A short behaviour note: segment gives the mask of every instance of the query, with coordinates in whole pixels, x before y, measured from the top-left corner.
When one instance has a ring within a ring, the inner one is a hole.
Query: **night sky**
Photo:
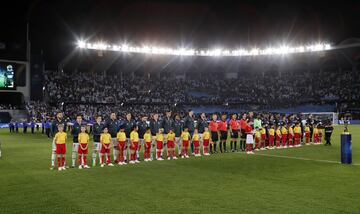
[[[2,27],[0,41],[7,44],[7,50],[18,51],[24,50],[23,45],[26,40],[26,21],[29,20],[32,53],[39,53],[43,50],[47,68],[56,68],[58,61],[62,59],[74,49],[78,39],[87,39],[91,41],[103,40],[113,42],[126,42],[138,44],[148,43],[174,47],[181,45],[187,45],[198,48],[212,48],[218,46],[232,48],[240,45],[249,47],[258,46],[262,47],[271,44],[275,45],[280,43],[303,44],[310,42],[324,41],[336,44],[348,38],[355,37],[360,37],[360,1],[339,1],[335,3],[328,1],[170,1],[112,1],[108,0],[96,1],[79,0],[75,1],[52,1],[38,0],[25,3],[20,1],[1,6],[0,22]],[[0,49],[1,57],[8,56],[3,54]],[[12,54],[10,58],[15,58]]]

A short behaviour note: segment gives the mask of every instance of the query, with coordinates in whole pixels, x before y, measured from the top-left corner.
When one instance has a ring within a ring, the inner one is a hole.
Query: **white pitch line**
[[[281,158],[294,159],[299,160],[312,161],[328,163],[333,163],[340,164],[342,163],[338,161],[324,160],[314,159],[298,157],[288,156],[283,155],[279,155],[263,154],[255,153],[254,155],[262,156],[273,157]],[[360,164],[354,163],[353,163],[350,165],[360,166]]]

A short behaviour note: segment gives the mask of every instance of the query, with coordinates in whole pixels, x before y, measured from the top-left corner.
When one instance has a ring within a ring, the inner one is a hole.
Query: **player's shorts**
[[[100,151],[101,147],[101,143],[99,142],[93,142],[93,150],[98,151]]]
[[[149,148],[151,148],[151,142],[145,142],[144,147],[148,149]]]
[[[189,141],[187,140],[188,141],[183,140],[182,143],[183,147],[188,147],[189,145]]]
[[[73,153],[74,152],[78,152],[79,144],[80,143],[73,143],[72,148]]]
[[[295,133],[294,136],[294,138],[298,139],[301,138],[301,133]]]
[[[227,140],[227,136],[228,132],[226,131],[220,131],[220,140]]]
[[[290,134],[289,133],[288,138],[290,140],[294,138],[294,135]]]
[[[125,150],[126,146],[126,142],[124,141],[119,141],[118,144],[118,149],[122,151]]]
[[[78,154],[88,154],[88,148],[84,150],[80,148],[83,147],[86,147],[88,145],[86,144],[81,144],[81,146],[82,147],[78,146]]]
[[[137,150],[139,145],[139,142],[132,142],[134,143],[130,144],[130,150]]]
[[[56,144],[56,153],[57,155],[61,155],[66,154],[66,144]]]
[[[266,134],[261,134],[261,140],[266,140]]]
[[[114,138],[111,138],[111,144],[113,145],[114,149],[118,149],[118,141],[116,137],[112,137]]]
[[[306,132],[305,135],[306,138],[310,138],[310,132]]]
[[[236,139],[238,138],[238,130],[232,130],[231,134],[231,138]]]
[[[254,139],[252,134],[247,134],[246,137],[246,144],[254,144]]]
[[[167,148],[174,148],[175,146],[175,145],[174,141],[170,141],[170,139],[167,143]]]
[[[276,137],[276,141],[281,141],[281,136],[277,135]]]
[[[163,142],[161,141],[157,141],[156,144],[156,148],[159,149],[163,149]]]
[[[199,147],[200,145],[199,141],[193,141],[194,147]]]
[[[245,130],[243,129],[241,129],[241,139],[246,140],[247,139],[247,135]]]
[[[204,139],[203,144],[204,148],[205,147],[209,146],[209,139]]]
[[[110,152],[110,144],[105,145],[109,148],[106,149],[104,145],[101,146],[101,153],[103,154],[107,153],[108,155]]]
[[[269,142],[273,143],[274,141],[274,136],[270,135],[269,138]]]
[[[288,136],[284,135],[282,137],[282,141],[284,144],[287,140],[287,137]]]
[[[255,137],[255,143],[259,143],[260,141],[260,137]]]
[[[218,140],[218,132],[211,132],[211,138],[213,142],[217,142]]]

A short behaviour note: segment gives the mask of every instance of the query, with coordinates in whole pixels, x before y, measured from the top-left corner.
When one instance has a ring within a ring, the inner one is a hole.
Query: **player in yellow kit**
[[[300,147],[301,145],[301,128],[300,123],[296,123],[296,124],[294,128],[294,146],[296,147]]]
[[[144,161],[146,162],[151,161],[150,156],[151,147],[152,139],[151,130],[149,126],[148,128],[147,126],[146,131],[143,137],[144,139]]]
[[[164,137],[163,133],[163,129],[161,127],[155,137],[156,141],[156,159],[160,161],[165,160],[162,157],[163,147]]]
[[[209,152],[209,147],[210,137],[210,133],[208,127],[206,127],[204,128],[203,139],[203,154],[206,156],[210,155]]]
[[[194,153],[195,157],[197,157],[201,156],[200,151],[200,136],[198,132],[198,129],[196,129],[195,128],[194,133],[192,137],[192,141],[194,146]]]
[[[66,170],[65,165],[66,145],[67,134],[63,131],[64,127],[64,125],[63,124],[59,124],[58,127],[58,131],[55,135],[52,143],[56,145],[56,152],[58,164],[58,171]]]
[[[79,169],[86,168],[90,168],[86,163],[86,157],[88,153],[88,150],[89,136],[86,132],[86,126],[81,126],[81,133],[79,133],[78,138],[79,146],[78,151],[79,165]]]
[[[185,158],[189,158],[188,153],[189,146],[189,142],[191,138],[190,134],[187,127],[184,127],[184,130],[181,135],[182,143],[182,158],[187,157]]]
[[[139,144],[139,140],[138,127],[136,124],[133,128],[132,132],[130,134],[130,156],[129,158],[130,162],[128,163],[132,164],[139,163],[141,162],[136,158],[136,152],[138,148]]]
[[[173,130],[173,129],[172,127],[169,131],[169,133],[167,135],[167,159],[170,160],[171,160],[171,158],[175,160],[177,159],[176,155],[175,154],[175,134]]]
[[[104,167],[105,165],[105,154],[107,157],[107,165],[109,166],[113,166],[113,164],[111,162],[110,150],[111,142],[111,136],[108,132],[108,128],[106,126],[103,130],[103,132],[100,137],[100,142],[102,146],[101,149],[101,167]]]
[[[124,126],[121,126],[119,132],[117,134],[117,138],[119,151],[118,156],[118,165],[126,165],[125,159],[126,141],[126,134],[124,130]]]

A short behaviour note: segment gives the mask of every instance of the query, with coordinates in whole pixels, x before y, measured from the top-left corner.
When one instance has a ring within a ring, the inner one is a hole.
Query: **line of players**
[[[237,119],[237,114],[233,114],[230,120],[227,120],[227,115],[223,114],[218,122],[217,114],[213,114],[210,121],[206,118],[205,114],[201,114],[196,126],[193,113],[191,110],[188,114],[182,121],[177,114],[173,120],[171,112],[166,112],[166,116],[161,121],[158,114],[154,114],[149,123],[147,116],[142,116],[140,121],[133,120],[130,113],[126,114],[126,120],[120,122],[117,118],[115,113],[111,113],[109,119],[104,122],[100,116],[96,117],[96,121],[92,127],[93,142],[92,161],[92,165],[96,166],[98,156],[99,158],[100,166],[113,166],[113,163],[120,165],[140,163],[140,149],[144,146],[144,161],[164,160],[163,152],[165,147],[167,160],[177,159],[175,152],[175,147],[177,147],[178,153],[178,157],[185,158],[189,157],[188,151],[190,146],[192,154],[196,157],[201,156],[201,147],[203,155],[210,155],[218,152],[217,145],[221,153],[227,152],[226,143],[229,133],[231,139],[230,143],[232,152],[239,151],[237,145],[240,136],[240,145],[239,149],[249,154],[253,154],[253,150],[261,150],[278,148],[297,147],[301,146],[303,135],[305,138],[304,144],[309,145],[313,136],[314,144],[321,144],[322,132],[316,126],[312,127],[307,124],[303,131],[300,122],[293,124],[262,125],[258,126],[248,119],[247,114],[243,114],[240,120]],[[73,137],[72,152],[72,167],[75,167],[78,159],[80,169],[85,168],[90,168],[87,164],[86,157],[88,153],[89,137],[86,126],[82,125],[82,117],[78,115],[75,122],[72,127],[71,133]],[[51,161],[52,169],[55,167],[55,157],[58,156],[58,170],[65,170],[66,137],[66,124],[63,118],[62,113],[58,113],[52,125],[54,129],[54,136]],[[111,148],[113,152],[113,162],[110,154]]]

